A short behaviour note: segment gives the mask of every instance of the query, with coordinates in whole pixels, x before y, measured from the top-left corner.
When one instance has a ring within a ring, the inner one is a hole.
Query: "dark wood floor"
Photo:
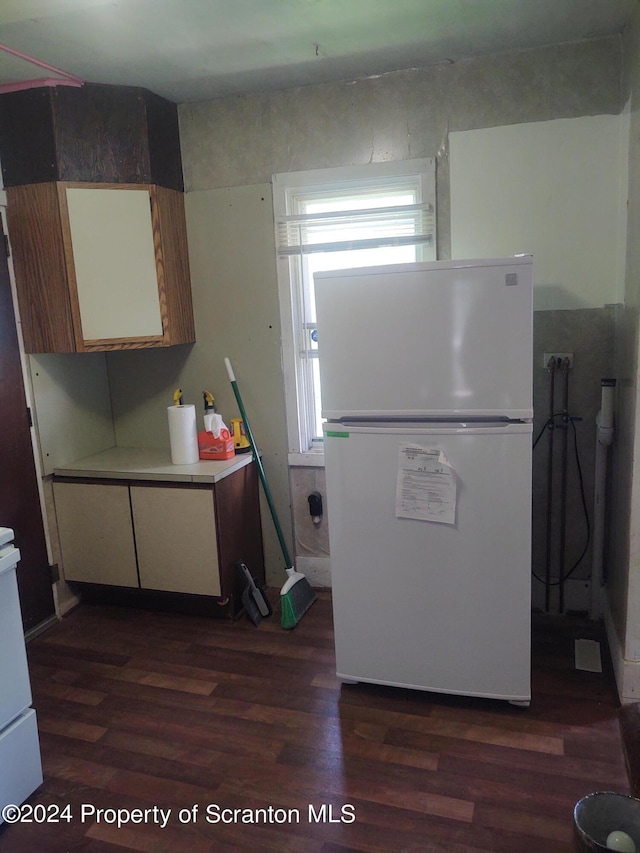
[[[366,853],[488,851],[495,853],[553,853],[572,850],[572,808],[578,799],[594,790],[628,791],[613,680],[607,666],[603,675],[573,669],[573,636],[586,637],[596,628],[568,619],[541,617],[534,620],[533,702],[528,710],[495,701],[451,697],[363,685],[341,685],[334,674],[330,597],[324,592],[294,631],[283,631],[275,617],[257,628],[243,618],[234,624],[204,618],[84,605],[28,646],[35,703],[39,717],[45,782],[29,803],[71,807],[69,823],[5,825],[0,831],[1,853],[154,851],[291,851],[295,853]],[[118,827],[111,822],[119,808],[144,821]],[[172,811],[165,829],[154,822],[154,813],[152,808]],[[239,810],[231,822],[207,822],[224,810]],[[80,809],[103,809],[99,819]]]

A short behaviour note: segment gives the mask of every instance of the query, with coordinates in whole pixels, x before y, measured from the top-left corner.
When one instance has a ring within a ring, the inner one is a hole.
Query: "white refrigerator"
[[[527,706],[530,701],[530,608],[532,401],[532,257],[422,263],[316,273],[315,285],[324,431],[325,460],[337,672],[339,678],[436,692],[496,698]]]

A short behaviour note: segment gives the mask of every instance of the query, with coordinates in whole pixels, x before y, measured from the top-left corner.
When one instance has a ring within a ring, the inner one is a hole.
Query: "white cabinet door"
[[[67,187],[66,198],[72,247],[72,256],[84,341],[129,338],[161,337],[163,333],[149,192],[145,186],[136,189]]]
[[[128,486],[116,484],[91,484],[55,482],[54,493],[65,579],[93,583],[134,587],[138,586],[138,579]]]
[[[131,494],[141,588],[196,594],[219,596],[221,592],[214,508],[214,494],[212,489],[178,488],[131,485]]]

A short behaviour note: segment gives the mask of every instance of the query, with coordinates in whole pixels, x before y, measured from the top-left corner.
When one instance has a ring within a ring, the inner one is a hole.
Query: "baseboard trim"
[[[622,705],[638,702],[640,698],[640,661],[626,658],[624,649],[619,637],[606,597],[605,598],[603,612],[606,633],[616,684],[619,699]]]
[[[297,571],[305,575],[311,586],[322,587],[331,587],[331,577],[330,558],[322,557],[296,556],[295,566]]]
[[[621,706],[619,717],[620,727],[631,795],[635,797],[640,797],[640,703],[635,702]]]
[[[58,614],[54,614],[34,627],[25,632],[25,642],[27,643],[39,636],[52,627],[60,621]]]

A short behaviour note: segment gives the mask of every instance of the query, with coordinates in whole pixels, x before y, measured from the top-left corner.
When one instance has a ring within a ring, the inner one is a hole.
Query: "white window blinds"
[[[432,205],[428,203],[323,213],[302,214],[282,217],[277,220],[276,227],[278,254],[282,256],[321,252],[341,251],[358,249],[421,244],[433,245],[435,237],[435,213]]]

